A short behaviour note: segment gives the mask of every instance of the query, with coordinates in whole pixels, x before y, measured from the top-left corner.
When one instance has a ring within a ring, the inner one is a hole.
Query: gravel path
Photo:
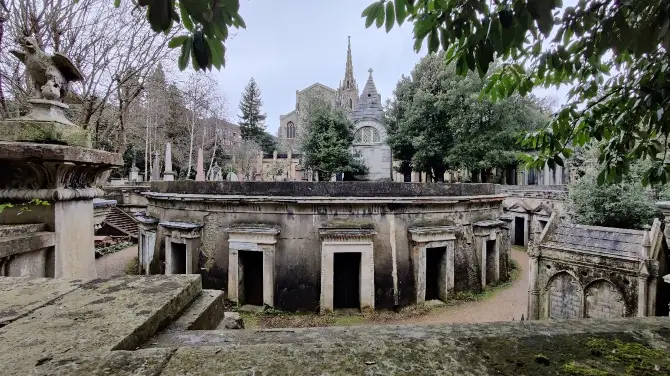
[[[106,255],[95,260],[96,269],[98,278],[109,278],[115,276],[120,276],[124,275],[126,266],[131,259],[137,255],[137,244],[114,253]]]
[[[528,256],[525,252],[513,249],[511,255],[521,269],[519,277],[510,287],[498,292],[494,296],[487,299],[459,304],[455,306],[440,308],[433,308],[428,314],[416,317],[412,317],[391,322],[393,324],[426,324],[449,323],[465,323],[486,322],[520,320],[522,313],[525,317],[527,310],[528,282],[527,268],[528,264]]]

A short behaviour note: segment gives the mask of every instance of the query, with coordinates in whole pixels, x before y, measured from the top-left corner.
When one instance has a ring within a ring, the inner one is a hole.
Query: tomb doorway
[[[361,252],[339,252],[334,254],[333,269],[333,280],[334,284],[333,305],[334,309],[343,308],[360,308],[360,278],[361,256]]]
[[[172,243],[170,249],[172,260],[171,274],[186,274],[186,244]]]
[[[520,246],[524,247],[525,231],[525,219],[522,217],[515,217],[514,224],[514,245]]]
[[[446,291],[445,281],[446,283],[446,247],[439,247],[435,248],[426,248],[426,281],[425,300],[446,299],[446,295],[439,293],[442,291]]]
[[[240,304],[263,306],[263,253],[254,251],[239,251],[239,265],[241,277],[240,280],[241,284],[240,289],[242,293],[240,297]]]

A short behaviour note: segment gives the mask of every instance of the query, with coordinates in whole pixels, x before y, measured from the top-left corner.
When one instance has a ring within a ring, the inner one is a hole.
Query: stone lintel
[[[25,253],[49,247],[53,247],[55,244],[55,235],[53,232],[41,231],[43,232],[30,233],[26,234],[3,237],[0,238],[0,259],[8,256]]]
[[[162,221],[158,224],[164,228],[171,231],[171,237],[173,242],[177,242],[181,239],[192,239],[200,237],[200,230],[203,226],[200,224],[187,222],[167,221]]]
[[[151,228],[155,229],[160,221],[157,218],[146,215],[146,213],[136,213],[135,218],[138,222],[140,224],[147,228],[151,229]]]
[[[23,118],[0,121],[0,140],[4,141],[21,142],[40,142],[69,145],[90,148],[92,145],[90,133],[86,130],[74,124],[69,124],[59,121],[47,120],[24,119]]]
[[[280,231],[280,227],[275,225],[255,224],[237,224],[229,227],[224,230],[232,234],[252,234],[273,235],[277,235]]]
[[[456,233],[460,230],[460,226],[431,226],[429,227],[413,227],[408,230],[411,235],[412,242],[419,243],[424,243],[437,241],[456,240]]]
[[[323,240],[336,241],[366,240],[372,241],[372,237],[377,233],[374,229],[340,228],[320,228],[319,233]]]
[[[111,207],[116,206],[117,202],[116,200],[97,199],[93,199],[93,204],[94,208],[96,208]]]

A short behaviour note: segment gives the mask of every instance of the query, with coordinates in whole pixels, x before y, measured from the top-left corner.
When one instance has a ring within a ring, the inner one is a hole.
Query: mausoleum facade
[[[434,299],[445,300],[458,291],[478,291],[508,277],[509,261],[509,221],[501,217],[503,196],[496,194],[492,184],[409,184],[385,182],[152,182],[151,191],[144,193],[149,202],[146,215],[142,216],[143,229],[148,235],[140,244],[140,258],[147,266],[145,272],[155,274],[202,274],[205,286],[225,290],[229,299],[240,304],[263,305],[289,310],[328,312],[338,308],[387,309],[415,304]],[[180,232],[179,239],[189,238],[192,246],[173,244],[177,228]]]

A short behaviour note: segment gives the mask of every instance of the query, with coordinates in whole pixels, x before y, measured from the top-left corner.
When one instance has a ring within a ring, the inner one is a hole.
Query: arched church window
[[[353,102],[351,98],[349,100],[349,108],[352,109],[353,109]]]
[[[348,90],[350,87],[350,82],[351,81],[347,80],[346,87]]]
[[[354,143],[368,144],[381,142],[381,138],[379,133],[374,127],[366,126],[361,128],[355,133],[354,138]]]
[[[295,126],[293,122],[288,122],[286,128],[286,138],[291,139],[295,138],[296,136],[296,131]]]

